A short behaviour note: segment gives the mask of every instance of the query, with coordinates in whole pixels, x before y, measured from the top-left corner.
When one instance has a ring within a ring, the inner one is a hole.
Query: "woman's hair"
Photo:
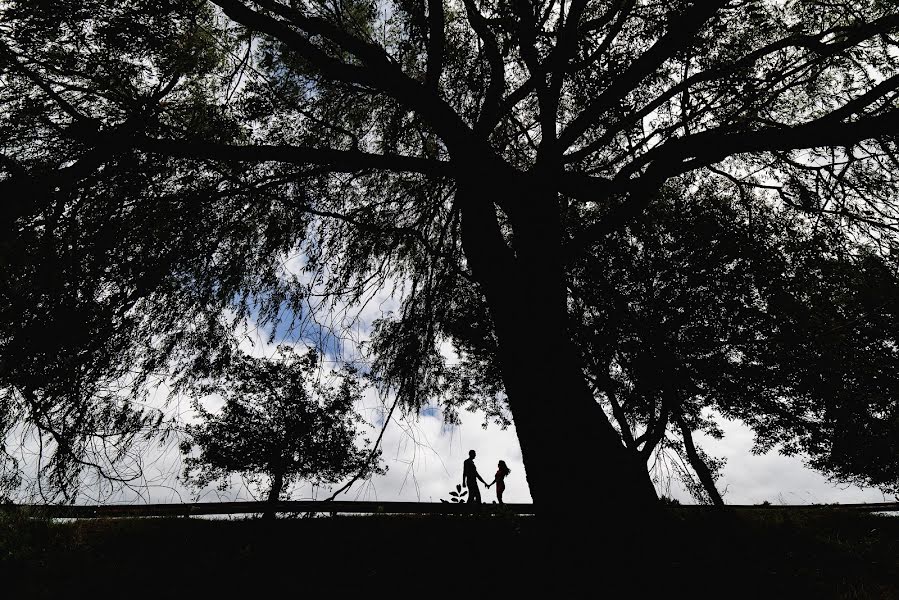
[[[498,465],[501,471],[503,472],[504,476],[508,476],[511,471],[503,460],[499,460],[499,464]]]

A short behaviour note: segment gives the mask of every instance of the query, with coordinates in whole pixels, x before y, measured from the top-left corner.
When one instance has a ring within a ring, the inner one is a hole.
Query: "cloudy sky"
[[[385,432],[382,447],[384,463],[388,468],[388,473],[364,484],[356,484],[343,499],[433,501],[449,498],[449,491],[461,482],[462,464],[471,448],[478,452],[476,464],[480,473],[488,482],[493,480],[498,459],[505,460],[512,472],[506,480],[505,502],[532,502],[514,426],[504,430],[491,423],[484,427],[484,415],[461,413],[462,423],[458,426],[446,426],[438,409],[432,408],[413,418],[394,417]],[[759,456],[751,453],[753,439],[751,430],[740,423],[721,420],[724,439],[717,440],[698,434],[695,441],[713,456],[728,460],[718,486],[728,504],[754,504],[766,501],[777,504],[848,503],[892,501],[877,490],[835,485],[818,473],[805,467],[801,457],[784,457],[775,453]],[[362,340],[371,322],[398,308],[399,304],[395,297],[383,291],[377,293],[358,315]],[[658,491],[685,503],[694,503],[688,493],[663,466],[656,471]],[[372,422],[377,422],[382,404],[372,393],[363,410]],[[560,482],[560,492],[577,496],[577,482]],[[322,497],[323,492],[306,488],[297,490],[297,497]],[[495,500],[495,488],[481,493],[486,501]],[[290,272],[299,273],[301,265],[296,263],[285,266]],[[455,359],[448,345],[442,351],[449,361]],[[265,341],[257,337],[256,348],[265,348]],[[585,477],[591,476],[589,465],[585,465]]]
[[[450,428],[443,426],[440,417],[420,417],[417,422],[399,422],[392,425],[385,435],[383,447],[385,463],[391,468],[386,475],[351,490],[346,499],[362,499],[438,501],[448,497],[448,491],[461,480],[462,462],[471,448],[478,452],[476,463],[480,473],[488,482],[493,479],[497,460],[504,459],[512,470],[504,497],[506,502],[531,502],[514,427],[502,432],[495,424],[482,429],[483,419],[477,415],[464,415],[462,426]],[[775,504],[847,503],[892,501],[876,490],[836,486],[803,465],[801,459],[773,454],[758,456],[751,455],[752,432],[740,423],[725,422],[725,439],[720,441],[701,438],[697,441],[715,456],[727,458],[727,463],[719,486],[728,504],[756,504],[766,500]],[[659,488],[685,503],[694,502],[675,480],[669,488]],[[577,482],[560,482],[560,492],[577,497]],[[496,498],[492,489],[481,493],[488,502]]]
[[[450,498],[449,493],[461,481],[462,463],[471,448],[478,452],[476,464],[483,478],[492,482],[498,460],[505,460],[512,472],[506,480],[505,502],[531,503],[519,446],[513,425],[504,431],[492,423],[485,424],[484,414],[461,413],[462,423],[456,426],[446,426],[438,407],[425,408],[418,416],[401,416],[398,410],[387,425],[381,447],[383,464],[389,468],[386,474],[357,484],[338,498],[348,500],[410,501],[435,502]],[[774,504],[851,503],[893,501],[876,490],[834,485],[816,472],[804,466],[801,457],[784,457],[774,453],[759,456],[751,454],[752,432],[739,422],[721,421],[725,436],[719,441],[698,434],[696,442],[713,456],[728,460],[718,486],[727,504],[756,504],[767,500]],[[203,501],[256,499],[237,477],[225,492],[210,488],[195,495],[175,478],[181,467],[176,444],[171,444],[148,462],[147,485],[142,489],[127,491],[110,500],[122,502],[168,502],[189,501],[196,497]],[[358,409],[372,425],[367,437],[376,438],[385,417],[384,403],[370,390]],[[694,502],[676,479],[663,465],[656,471],[658,491],[685,503]],[[274,347],[268,343],[266,333],[257,331],[244,350],[256,354],[270,354]],[[298,486],[293,492],[292,499],[324,499],[330,495],[330,489]],[[577,499],[578,482],[559,482],[559,491]],[[481,491],[486,502],[495,501],[495,488]],[[391,307],[391,302],[376,302],[378,314]],[[585,465],[584,477],[591,477],[590,465]],[[379,315],[367,313],[365,317],[369,319]]]
[[[492,481],[498,460],[504,459],[513,472],[506,480],[505,502],[526,503],[531,501],[514,426],[504,430],[493,424],[483,429],[483,416],[476,414],[462,414],[462,425],[446,426],[439,414],[426,411],[416,419],[395,416],[386,430],[382,445],[382,457],[388,472],[369,481],[357,483],[338,499],[353,500],[408,501],[435,502],[449,498],[449,492],[461,481],[462,463],[470,449],[477,450],[476,466],[487,482]],[[756,504],[767,500],[774,504],[849,503],[893,501],[876,490],[833,485],[816,472],[805,467],[800,458],[772,454],[757,456],[751,454],[752,432],[740,423],[724,422],[725,438],[719,441],[701,437],[696,440],[714,456],[727,458],[727,464],[718,485],[727,504]],[[138,494],[130,490],[110,500],[121,502],[141,501],[160,502],[190,501],[195,497],[174,478],[180,466],[180,457],[171,449],[167,456],[153,463],[148,472],[149,485]],[[207,489],[198,497],[202,501],[231,500],[253,500],[252,493],[236,478],[226,492]],[[662,479],[658,490],[685,503],[694,502],[673,477],[670,484]],[[329,496],[328,489],[314,489],[307,485],[294,490],[293,499],[323,499]],[[559,491],[577,500],[578,489],[577,482],[559,482]],[[495,488],[481,491],[485,501],[495,501]],[[587,466],[584,476],[591,477]]]
[[[435,502],[450,498],[449,493],[461,480],[462,464],[471,448],[477,451],[476,465],[483,478],[492,482],[498,460],[504,460],[512,470],[506,481],[505,502],[531,503],[524,465],[514,427],[503,430],[493,423],[486,424],[483,414],[461,413],[461,425],[447,426],[438,407],[432,405],[416,416],[403,416],[397,411],[387,425],[381,446],[383,463],[388,469],[386,474],[356,484],[338,498],[348,500],[412,501]],[[776,504],[849,503],[893,501],[876,490],[834,485],[816,472],[804,466],[801,457],[784,457],[774,453],[760,456],[751,454],[752,432],[739,422],[720,421],[725,435],[720,441],[698,434],[696,440],[710,455],[727,460],[718,486],[727,504],[755,504],[767,501]],[[176,437],[163,447],[148,447],[142,459],[146,478],[131,489],[99,497],[88,489],[81,502],[170,502],[262,499],[235,477],[223,492],[213,487],[197,492],[186,488],[178,478],[182,466]],[[382,317],[397,309],[399,303],[385,292],[381,292],[357,313],[356,343],[364,341],[374,319]],[[375,440],[384,422],[385,403],[370,389],[358,409],[372,425],[366,436]],[[662,465],[655,470],[658,492],[688,503],[694,502],[669,470]],[[269,332],[247,325],[243,350],[254,355],[272,355],[276,347],[269,342]],[[301,485],[293,490],[292,499],[325,499],[331,490]],[[175,399],[164,410],[182,420],[191,420],[188,401]],[[559,481],[559,492],[578,499],[578,482]],[[326,357],[334,361],[358,355],[356,348],[345,346],[342,355]],[[155,403],[163,406],[168,392],[162,384],[155,392]],[[495,488],[481,491],[486,502],[495,500]],[[276,338],[286,342],[291,336],[286,332],[276,332]],[[203,402],[213,411],[216,407],[216,398]],[[584,477],[591,477],[591,465],[584,465]],[[294,263],[290,269],[297,273],[302,266]],[[444,352],[451,361],[451,351],[447,347]]]

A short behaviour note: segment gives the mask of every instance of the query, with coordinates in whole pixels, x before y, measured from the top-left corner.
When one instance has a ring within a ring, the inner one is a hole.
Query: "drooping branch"
[[[378,456],[378,450],[387,427],[391,421],[393,414],[399,403],[400,395],[397,393],[385,418],[380,432],[365,459],[360,469],[355,473],[351,479],[335,491],[327,498],[323,501],[327,502],[334,501],[337,496],[349,489],[352,485],[366,474],[371,467],[375,458]]]
[[[31,414],[30,420],[41,435],[49,435],[57,447],[57,451],[61,456],[63,460],[68,460],[79,466],[93,469],[105,479],[109,481],[125,484],[138,480],[143,474],[139,472],[126,477],[108,470],[102,465],[87,458],[73,446],[73,440],[70,435],[56,427],[49,412],[33,390],[21,387],[16,390],[26,403]],[[89,435],[99,438],[126,435],[130,432],[117,432],[107,435],[100,431],[91,431]],[[83,433],[76,431],[71,434],[77,436]],[[68,495],[68,490],[64,488],[63,492]]]
[[[450,254],[440,251],[428,240],[424,236],[421,231],[409,226],[396,226],[390,227],[370,224],[352,216],[330,211],[318,210],[306,207],[303,212],[320,217],[344,222],[360,230],[374,233],[395,238],[405,238],[413,241],[417,244],[431,257],[436,260],[444,260],[451,264],[455,262],[455,257]],[[453,268],[454,272],[468,281],[473,281],[470,273],[459,268]]]

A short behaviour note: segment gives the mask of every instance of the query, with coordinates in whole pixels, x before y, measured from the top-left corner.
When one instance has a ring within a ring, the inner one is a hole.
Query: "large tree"
[[[63,456],[76,456],[105,424],[82,408],[105,401],[111,434],[133,430],[141,416],[106,391],[139,363],[137,379],[163,364],[205,368],[219,360],[211,336],[220,330],[225,307],[275,321],[286,304],[298,319],[304,290],[360,302],[377,282],[402,282],[405,300],[397,322],[382,329],[390,338],[376,370],[411,408],[440,387],[433,377],[433,349],[444,339],[488,346],[519,436],[532,496],[539,505],[553,505],[557,480],[580,481],[585,463],[603,476],[584,479],[586,496],[641,507],[656,501],[644,464],[629,451],[595,397],[569,315],[575,276],[584,260],[601,261],[605,245],[635,227],[666,191],[690,197],[709,179],[730,182],[735,198],[762,196],[794,224],[826,219],[843,236],[874,252],[891,246],[896,223],[897,40],[899,13],[890,2],[874,0],[846,3],[809,0],[606,1],[302,2],[271,0],[172,0],[8,2],[0,7],[0,163],[5,209],[2,354],[5,415],[25,418],[54,438]],[[278,269],[286,254],[301,251],[309,278],[293,281]],[[751,220],[734,219],[733,228],[752,227]],[[56,336],[62,322],[73,335]]]

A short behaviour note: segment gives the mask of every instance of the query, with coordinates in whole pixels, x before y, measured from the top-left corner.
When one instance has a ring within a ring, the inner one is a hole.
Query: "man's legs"
[[[481,503],[481,498],[479,489],[476,480],[468,483],[469,494],[468,501],[470,503]]]

